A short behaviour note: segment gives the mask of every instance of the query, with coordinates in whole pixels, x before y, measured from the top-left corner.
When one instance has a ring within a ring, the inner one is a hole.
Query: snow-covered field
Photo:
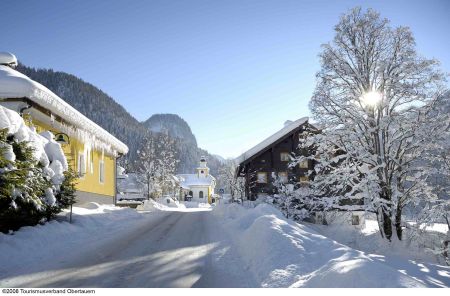
[[[301,224],[285,219],[279,211],[266,204],[261,204],[252,209],[235,204],[222,204],[215,206],[191,204],[171,207],[150,201],[140,210],[93,204],[88,208],[74,208],[74,224],[69,224],[64,217],[41,226],[23,228],[11,235],[0,234],[0,286],[34,286],[45,287],[60,286],[127,287],[450,287],[450,267],[424,262],[399,255],[387,256],[373,250],[354,249],[364,244],[349,246],[353,239],[342,239],[354,234],[351,230],[327,228],[323,226]],[[379,251],[386,254],[387,246]]]

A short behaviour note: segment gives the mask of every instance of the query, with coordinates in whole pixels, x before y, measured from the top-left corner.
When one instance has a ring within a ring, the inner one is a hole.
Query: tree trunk
[[[147,200],[151,199],[150,198],[150,191],[151,179],[147,177]]]
[[[380,208],[378,212],[377,213],[377,219],[381,237],[384,238],[388,239],[390,242],[392,235],[392,224],[390,215],[384,212],[384,210]]]
[[[398,239],[401,240],[402,240],[402,232],[401,219],[402,209],[398,206],[397,205],[395,220],[395,227]]]
[[[376,217],[377,219],[378,225],[380,232],[381,237],[384,238],[383,223],[383,217],[381,207],[376,213]]]
[[[383,212],[383,231],[386,239],[391,240],[393,231],[392,230],[392,223],[390,215],[384,211]]]
[[[382,191],[380,194],[381,199],[386,200],[388,205],[387,209],[385,208],[381,208],[382,222],[382,229],[379,231],[383,231],[384,237],[390,241],[392,237],[393,232],[392,228],[391,209],[392,205],[390,204],[391,198],[391,194],[389,190],[386,185],[387,184],[382,184]]]

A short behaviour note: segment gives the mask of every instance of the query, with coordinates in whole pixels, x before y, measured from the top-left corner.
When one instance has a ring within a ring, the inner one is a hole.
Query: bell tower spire
[[[206,177],[209,175],[209,169],[206,164],[207,164],[206,159],[203,155],[200,159],[199,167],[196,169],[198,174],[199,178]]]

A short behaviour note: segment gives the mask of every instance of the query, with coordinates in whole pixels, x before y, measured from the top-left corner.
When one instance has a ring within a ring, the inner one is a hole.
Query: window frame
[[[94,174],[94,164],[95,166],[94,157],[94,153],[93,149],[91,149],[90,156],[90,174]]]
[[[309,184],[310,180],[308,176],[300,176],[299,179],[300,184]]]
[[[86,174],[86,161],[84,153],[80,153],[79,151],[78,155],[77,164],[77,172],[79,177],[83,179]]]
[[[105,162],[102,160],[100,160],[99,163],[99,182],[100,184],[104,184],[105,182]]]
[[[309,169],[309,160],[307,159],[305,159],[299,162],[299,168],[304,169]],[[306,167],[305,165],[306,162]]]
[[[289,162],[291,159],[290,153],[288,152],[283,151],[285,152],[280,152],[280,161],[283,162]],[[286,155],[287,157],[286,159],[282,157],[284,156],[282,155]]]
[[[257,176],[256,183],[261,184],[267,184],[268,182],[268,173],[266,172],[257,172]],[[261,180],[260,177],[260,176],[264,175],[264,177],[265,181],[263,182],[259,181]]]
[[[288,183],[289,178],[288,173],[287,171],[281,171],[283,172],[278,172],[278,177],[283,184]],[[284,175],[283,179],[282,180],[282,175]]]

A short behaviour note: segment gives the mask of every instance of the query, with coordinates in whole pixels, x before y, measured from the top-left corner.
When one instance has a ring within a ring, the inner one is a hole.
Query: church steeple
[[[209,174],[209,169],[206,164],[207,164],[206,159],[203,155],[200,159],[200,164],[198,168],[196,169],[198,174],[199,178],[203,177],[207,177]]]

